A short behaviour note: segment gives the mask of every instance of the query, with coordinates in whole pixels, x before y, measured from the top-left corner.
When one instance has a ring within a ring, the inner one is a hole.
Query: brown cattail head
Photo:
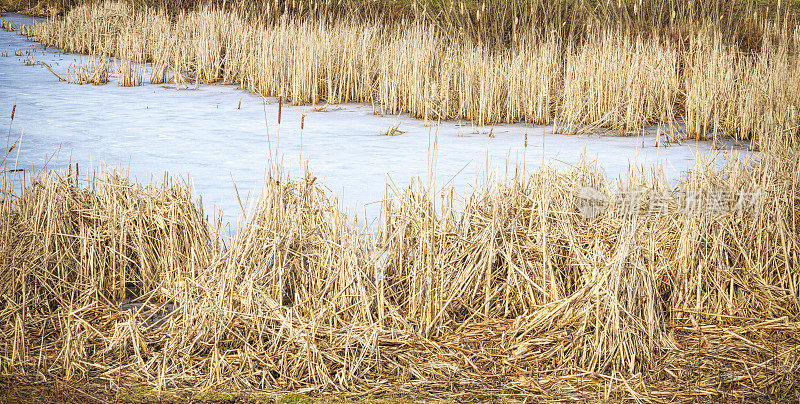
[[[282,123],[281,122],[282,106],[283,103],[282,96],[279,96],[279,101],[278,120],[278,124]]]
[[[16,106],[16,104],[14,104],[12,108],[11,119],[12,123],[13,122],[15,114]]]
[[[528,135],[529,134],[525,133],[524,142],[524,147],[527,148],[528,144]]]
[[[301,117],[301,130],[305,129],[304,128],[304,122],[306,115],[307,114],[303,114]]]

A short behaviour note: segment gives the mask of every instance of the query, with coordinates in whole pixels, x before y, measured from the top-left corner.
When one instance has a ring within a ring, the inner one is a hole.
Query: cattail
[[[11,118],[11,122],[13,122],[15,116],[16,104],[14,104],[12,108]]]
[[[524,147],[527,148],[528,146],[528,133],[525,133],[524,140]]]
[[[301,117],[301,130],[305,129],[304,128],[304,122],[306,115],[307,114],[303,114]]]
[[[282,108],[283,101],[281,96],[278,97],[279,101],[278,120],[278,121],[279,126],[281,122]]]
[[[778,45],[765,46],[761,53],[768,62],[762,69],[752,69],[761,56],[750,55],[736,56],[734,44],[714,46],[713,37],[737,37],[698,32],[690,36],[692,42],[711,42],[691,51],[656,35],[627,35],[602,18],[588,17],[560,27],[546,17],[539,28],[529,23],[539,14],[533,2],[520,2],[531,7],[513,6],[517,13],[494,17],[491,2],[448,1],[458,21],[448,28],[428,30],[407,17],[398,17],[399,29],[384,31],[378,23],[339,24],[334,15],[321,15],[318,22],[313,11],[327,3],[271,0],[266,16],[285,10],[307,14],[311,21],[287,24],[265,24],[224,17],[205,11],[177,17],[176,22],[161,13],[147,14],[141,20],[132,17],[139,12],[124,7],[125,27],[118,33],[109,26],[91,24],[92,16],[107,14],[109,5],[77,6],[70,13],[78,24],[68,24],[60,17],[32,29],[36,40],[71,51],[116,56],[123,64],[96,66],[95,60],[73,71],[81,83],[105,84],[108,73],[120,75],[120,86],[134,86],[142,83],[142,68],[130,65],[153,59],[152,83],[165,81],[165,69],[171,65],[177,89],[186,78],[183,73],[194,70],[195,85],[220,79],[269,97],[290,92],[292,104],[315,103],[322,98],[331,103],[374,101],[384,113],[407,112],[415,118],[457,118],[483,124],[564,121],[563,130],[572,132],[605,128],[629,134],[675,115],[674,106],[684,113],[689,135],[706,130],[710,116],[716,116],[725,131],[748,138],[769,131],[755,124],[769,119],[740,119],[742,111],[758,110],[753,106],[775,101],[774,111],[788,111],[797,101],[795,63],[767,56],[780,51]],[[643,0],[618,2],[616,7],[623,10],[632,3],[633,23],[650,12]],[[778,35],[781,48],[800,42],[800,27],[788,27]],[[497,45],[492,37],[500,33],[491,21],[507,22],[512,31]],[[163,39],[146,42],[147,25],[164,26]],[[248,37],[244,43],[220,54],[224,38]],[[767,94],[787,94],[758,96],[759,78],[776,77]],[[671,23],[685,16],[684,8],[668,7]],[[426,3],[410,2],[410,9],[421,15],[428,15]],[[96,40],[73,42],[85,27]],[[330,0],[336,10],[347,7],[348,1]],[[718,34],[735,34],[737,28],[725,29]],[[273,44],[287,45],[286,53],[277,50]],[[798,122],[797,114],[791,111],[786,118]],[[26,52],[32,65],[34,48]],[[206,27],[194,33],[195,22]],[[282,124],[282,95],[278,120]],[[667,4],[684,4],[677,0],[667,0]],[[757,24],[757,33],[767,28]],[[24,50],[13,53],[24,57]],[[481,22],[473,26],[472,17]],[[757,101],[750,94],[764,98]]]

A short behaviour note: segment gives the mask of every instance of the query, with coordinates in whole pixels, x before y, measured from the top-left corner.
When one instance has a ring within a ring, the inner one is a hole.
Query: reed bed
[[[71,65],[67,73],[67,77],[66,81],[70,83],[81,84],[87,84],[100,85],[108,83],[109,79],[110,64],[107,57],[97,57],[93,56],[85,60],[82,59],[76,64]]]
[[[493,12],[468,7],[416,10],[426,18],[371,19],[360,15],[344,18],[333,9],[299,11],[305,2],[274,2],[257,18],[236,8],[158,9],[119,3],[86,3],[47,23],[19,29],[44,44],[82,53],[117,56],[120,83],[173,83],[177,88],[220,81],[297,103],[375,102],[385,113],[405,112],[428,119],[464,119],[476,122],[555,122],[564,133],[600,129],[629,134],[659,122],[682,122],[685,137],[729,136],[751,140],[762,150],[758,161],[700,161],[674,188],[658,173],[631,169],[618,183],[609,184],[598,165],[587,161],[567,171],[544,167],[532,173],[519,167],[503,180],[490,177],[465,197],[420,179],[403,190],[388,184],[377,235],[346,215],[310,171],[295,179],[272,167],[257,205],[229,239],[221,234],[220,218],[211,220],[185,184],[167,176],[159,185],[133,184],[121,173],[21,172],[4,157],[0,218],[0,373],[102,380],[114,389],[135,382],[159,391],[174,389],[268,390],[356,396],[403,394],[411,396],[464,399],[477,397],[595,400],[797,400],[800,366],[800,278],[797,274],[799,239],[798,49],[800,33],[780,11],[755,21],[735,19],[752,11],[721,13],[716,2],[682,9],[683,2],[664,2],[666,13],[607,7],[608,24],[601,24],[582,7],[532,10],[517,21],[505,14],[533,3],[513,1]],[[645,207],[630,215],[611,208],[590,219],[582,215],[579,196],[586,186],[621,207],[632,194],[649,198],[701,195],[699,212],[678,211],[670,198],[665,212]],[[748,210],[710,204],[710,196],[754,194],[762,201]],[[545,14],[544,29],[526,18]],[[711,15],[720,17],[718,24],[698,25]],[[151,78],[136,68],[150,62]]]
[[[2,29],[8,32],[13,32],[17,30],[17,26],[16,28],[11,22],[7,21],[2,21],[0,24],[0,29]]]
[[[796,138],[780,134],[758,162],[744,163],[733,157],[723,166],[703,161],[680,182],[679,190],[712,193],[762,192],[762,203],[749,212],[686,213],[677,211],[626,216],[612,208],[591,219],[579,214],[579,189],[591,186],[614,201],[625,190],[655,195],[674,191],[657,172],[649,176],[634,170],[616,187],[610,184],[590,161],[565,172],[545,167],[530,175],[519,169],[506,180],[487,178],[483,186],[461,200],[450,190],[434,194],[434,183],[415,182],[404,191],[388,185],[378,234],[372,234],[345,215],[312,174],[292,179],[273,169],[256,206],[229,241],[220,234],[220,220],[210,221],[184,184],[166,177],[160,185],[137,186],[118,173],[25,173],[4,169],[0,224],[0,284],[5,298],[0,305],[0,371],[7,374],[43,374],[49,377],[101,379],[113,387],[136,382],[158,391],[189,388],[242,389],[357,395],[404,394],[454,398],[486,394],[507,398],[637,399],[641,400],[797,398],[800,337],[798,258],[798,159]]]
[[[798,64],[798,32],[791,14],[746,27],[762,34],[757,38],[740,39],[746,28],[694,21],[686,33],[668,24],[648,30],[589,19],[582,31],[565,34],[555,30],[544,34],[536,23],[516,25],[510,44],[462,35],[422,18],[387,21],[354,16],[335,19],[325,13],[308,16],[285,13],[273,18],[253,18],[244,11],[208,7],[171,13],[166,10],[109,2],[77,6],[64,16],[33,27],[25,27],[22,32],[45,44],[74,52],[115,56],[120,59],[116,72],[122,85],[139,85],[145,80],[133,64],[151,63],[153,67],[150,82],[157,83],[228,83],[262,95],[282,96],[296,104],[367,102],[378,104],[382,113],[405,113],[428,120],[463,119],[480,125],[505,122],[556,123],[558,130],[568,133],[602,130],[623,134],[636,134],[655,124],[680,122],[669,138],[708,138],[721,135],[754,141],[785,120],[789,127],[800,125],[800,68]]]

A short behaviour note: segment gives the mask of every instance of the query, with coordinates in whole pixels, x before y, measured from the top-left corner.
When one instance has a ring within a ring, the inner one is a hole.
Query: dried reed
[[[798,29],[788,11],[769,20],[757,20],[758,10],[747,8],[726,14],[717,11],[717,20],[695,18],[691,8],[681,9],[677,1],[651,1],[640,15],[619,15],[611,22],[584,15],[582,29],[564,33],[560,29],[543,32],[539,23],[517,23],[510,42],[497,40],[497,34],[475,32],[473,40],[426,18],[385,20],[354,17],[335,18],[323,13],[254,18],[244,9],[201,8],[175,13],[120,3],[93,3],[72,8],[65,16],[21,31],[46,45],[74,52],[117,56],[121,61],[116,72],[124,86],[142,83],[141,74],[130,63],[152,63],[151,82],[199,83],[233,83],[262,95],[282,95],[294,104],[376,102],[384,114],[405,112],[423,119],[466,119],[478,124],[521,122],[544,124],[556,121],[560,130],[570,133],[601,128],[624,134],[638,133],[650,125],[678,120],[685,122],[687,136],[702,138],[718,133],[756,142],[775,125],[799,126]],[[640,18],[655,18],[657,2],[664,9],[675,8],[688,25],[684,29],[658,23],[649,29],[639,28]],[[548,13],[545,26],[564,19]]]
[[[67,74],[67,81],[71,83],[80,84],[88,84],[99,85],[106,84],[109,80],[109,73],[110,65],[107,57],[99,57],[91,56],[88,61],[80,60],[77,65],[71,65]]]
[[[118,174],[78,176],[77,169],[62,173],[28,173],[26,184],[6,171],[0,208],[0,286],[6,299],[0,304],[0,369],[5,373],[36,373],[69,378],[97,377],[111,383],[142,383],[157,389],[190,388],[293,390],[357,394],[406,393],[445,397],[464,391],[508,397],[570,397],[574,399],[664,399],[708,397],[777,398],[796,390],[800,333],[800,280],[797,276],[799,154],[778,152],[798,149],[796,138],[784,134],[775,138],[758,162],[699,163],[680,184],[680,189],[733,194],[761,190],[764,203],[750,214],[693,215],[678,212],[628,217],[608,211],[590,220],[579,215],[576,193],[587,185],[615,198],[598,168],[588,162],[568,172],[545,168],[531,175],[519,172],[504,183],[491,179],[460,202],[451,190],[440,196],[419,182],[404,190],[390,189],[383,207],[380,234],[364,234],[326,193],[317,178],[308,174],[294,181],[273,170],[256,207],[228,244],[219,233],[219,221],[210,224],[186,187],[166,177],[160,186],[137,186]],[[671,191],[658,174],[649,177],[632,170],[619,188],[656,194]]]
[[[657,122],[684,119],[688,135],[700,137],[718,133],[756,141],[762,152],[757,162],[699,162],[677,187],[688,193],[733,195],[758,191],[762,201],[750,214],[673,212],[625,217],[610,210],[590,219],[580,216],[577,194],[587,186],[620,203],[624,191],[656,196],[676,191],[657,173],[648,176],[632,169],[614,188],[590,162],[565,171],[545,167],[531,174],[519,169],[504,182],[490,178],[461,201],[454,192],[417,181],[403,191],[388,184],[377,236],[358,228],[310,173],[294,180],[273,168],[256,207],[229,241],[220,234],[220,220],[210,223],[186,186],[167,177],[160,186],[132,184],[120,173],[24,173],[3,167],[0,205],[0,373],[103,379],[110,384],[141,383],[158,390],[178,388],[256,389],[366,395],[399,393],[458,398],[465,394],[586,400],[792,400],[800,384],[800,280],[798,276],[800,163],[797,55],[800,33],[778,9],[767,19],[744,19],[735,31],[739,11],[722,13],[714,0],[692,8],[679,1],[637,1],[644,9],[609,6],[597,13],[617,22],[601,25],[580,2],[561,2],[521,16],[546,15],[544,29],[507,14],[533,2],[508,2],[493,13],[452,1],[436,12],[459,17],[394,20],[394,26],[360,17],[339,18],[300,3],[270,2],[261,21],[220,7],[175,12],[111,3],[80,5],[61,18],[21,30],[46,44],[78,52],[120,57],[119,75],[144,80],[132,70],[142,62],[158,67],[151,80],[202,83],[222,81],[298,103],[373,101],[390,113],[403,111],[429,119],[465,118],[476,122],[557,121],[566,132],[600,127],[630,133]],[[718,24],[700,25],[709,16],[720,16]],[[746,31],[758,31],[756,45]]]

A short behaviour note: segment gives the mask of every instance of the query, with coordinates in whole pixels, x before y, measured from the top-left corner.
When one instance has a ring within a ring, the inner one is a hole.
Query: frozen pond
[[[414,177],[428,178],[428,141],[437,131],[437,126],[403,116],[375,116],[371,105],[331,105],[326,112],[317,112],[310,106],[283,106],[280,129],[277,124],[278,100],[269,98],[266,105],[259,96],[228,86],[212,85],[180,91],[169,85],[118,86],[112,74],[110,83],[102,86],[66,84],[40,64],[27,66],[25,51],[35,46],[34,61],[43,61],[65,78],[68,67],[83,56],[43,49],[16,32],[0,32],[0,105],[0,127],[9,128],[11,107],[16,104],[16,114],[11,131],[12,141],[22,135],[21,168],[62,168],[75,161],[82,167],[112,166],[126,169],[139,182],[162,178],[165,171],[191,180],[209,215],[213,205],[222,209],[230,221],[241,211],[234,190],[234,182],[242,198],[255,199],[263,184],[270,149],[281,157],[293,174],[299,170],[301,115],[306,114],[302,140],[302,158],[333,193],[338,194],[348,212],[375,218],[379,204],[368,204],[383,198],[388,177],[402,188]],[[676,179],[702,154],[722,158],[722,152],[713,150],[710,142],[687,142],[669,147],[654,147],[655,135],[640,137],[567,136],[552,133],[552,128],[521,125],[500,125],[490,129],[444,121],[438,129],[438,151],[435,168],[437,185],[448,183],[463,195],[485,171],[487,159],[499,171],[504,171],[508,158],[511,164],[524,162],[529,171],[544,163],[560,165],[579,162],[583,154],[599,161],[611,180],[632,165],[662,164],[669,178]],[[34,22],[28,17],[4,13],[2,18],[18,24]],[[397,124],[404,133],[396,136],[379,136]],[[527,133],[528,148],[523,145]]]

